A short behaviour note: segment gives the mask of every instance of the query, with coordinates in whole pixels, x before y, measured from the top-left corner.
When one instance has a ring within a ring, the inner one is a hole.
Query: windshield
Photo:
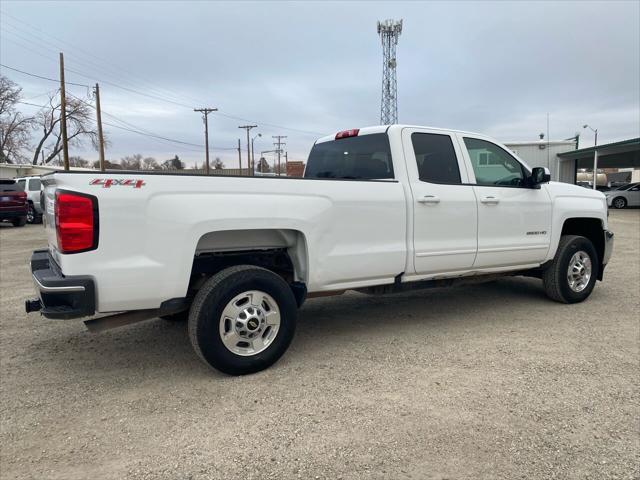
[[[352,137],[316,144],[312,149],[309,156],[305,173],[305,178],[329,179],[394,179],[392,159],[387,133],[379,133]]]
[[[22,191],[24,190],[22,186],[18,183],[12,180],[0,180],[0,192],[5,192]]]

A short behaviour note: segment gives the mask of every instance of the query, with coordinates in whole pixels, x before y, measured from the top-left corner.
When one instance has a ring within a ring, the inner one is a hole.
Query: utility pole
[[[65,90],[64,67],[64,57],[61,51],[59,55],[60,69],[60,84],[61,106],[61,128],[63,147],[63,158],[64,170],[69,171],[69,163],[68,140],[67,132],[66,111],[66,95]]]
[[[251,159],[253,167],[254,175],[255,173],[255,162],[254,143],[255,139],[262,136],[262,135],[263,134],[259,133],[251,139]]]
[[[104,141],[102,125],[101,112],[101,108],[99,88],[99,84],[96,82],[95,89],[96,106],[97,122],[98,129],[99,151],[99,163],[100,171],[105,171],[105,160]]]
[[[239,159],[240,175],[242,175],[242,168],[241,149],[241,141],[242,140],[238,139],[238,146],[237,148]]]
[[[277,140],[274,144],[277,148],[276,150],[277,154],[277,162],[278,176],[282,175],[281,174],[280,167],[281,169],[281,164],[280,159],[281,161],[282,146],[287,144],[284,142],[282,142],[282,139],[287,138],[287,136],[277,135],[271,137],[274,138]]]
[[[247,130],[246,131],[247,139],[247,155],[248,161],[247,161],[249,169],[249,175],[253,176],[254,174],[255,165],[253,165],[253,163],[251,159],[250,138],[250,130],[257,127],[257,125],[245,125],[243,126],[239,126],[238,128]]]
[[[206,176],[210,174],[209,152],[208,133],[208,113],[214,112],[218,110],[217,108],[211,108],[203,107],[205,108],[194,109],[195,112],[200,112],[203,114],[203,118],[205,127],[205,168]]]
[[[285,176],[289,175],[288,174],[288,152],[285,152]]]

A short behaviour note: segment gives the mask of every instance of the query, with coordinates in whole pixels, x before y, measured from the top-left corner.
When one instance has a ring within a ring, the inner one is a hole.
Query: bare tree
[[[80,167],[85,168],[89,167],[90,163],[89,161],[85,159],[80,156],[70,156],[69,158],[69,162],[70,166],[75,167]]]
[[[146,170],[155,170],[159,169],[159,165],[156,159],[152,157],[147,157],[142,160],[142,168]]]
[[[142,167],[143,156],[140,154],[134,154],[134,155],[123,157],[120,162],[123,169],[128,170],[140,170]]]
[[[270,167],[267,161],[264,157],[260,157],[258,164],[256,167],[256,170],[261,173],[267,173],[271,171]]]
[[[34,118],[25,116],[20,112],[16,110],[16,105],[20,101],[21,97],[22,88],[4,76],[0,75],[0,162],[19,163],[28,159],[24,152],[29,147],[30,135],[34,125]]]
[[[183,162],[179,159],[178,155],[175,155],[174,158],[165,161],[161,164],[161,168],[165,170],[177,170],[184,169],[184,166]]]
[[[122,167],[119,163],[110,161],[105,159],[104,164],[106,170],[115,169],[122,169]],[[93,168],[98,169],[100,168],[100,164],[99,160],[93,163]]]
[[[221,170],[225,168],[224,161],[223,163],[219,157],[216,157],[213,163],[213,168],[216,170]]]
[[[36,145],[32,162],[35,166],[38,162],[40,152],[44,150],[44,164],[48,163],[62,151],[62,137],[60,129],[60,98],[56,95],[50,95],[48,103],[36,116],[36,128],[41,131],[42,136]],[[90,101],[72,97],[68,97],[66,106],[68,141],[72,145],[80,145],[89,140],[97,150],[98,137],[97,130],[93,122],[94,112]]]

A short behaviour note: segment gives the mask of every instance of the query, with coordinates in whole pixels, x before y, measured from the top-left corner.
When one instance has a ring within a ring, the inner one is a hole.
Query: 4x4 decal
[[[97,178],[90,181],[90,186],[100,185],[104,188],[109,188],[112,186],[129,186],[135,188],[140,188],[146,185],[144,180],[138,179],[107,179]]]

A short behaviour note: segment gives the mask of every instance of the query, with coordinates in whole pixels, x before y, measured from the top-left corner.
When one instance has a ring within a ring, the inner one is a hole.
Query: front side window
[[[304,176],[306,178],[329,179],[357,179],[361,180],[374,179],[394,179],[392,160],[388,136],[384,133],[351,137],[315,144],[310,152]]]
[[[29,191],[40,191],[41,187],[41,180],[38,178],[34,178],[29,181]]]
[[[411,137],[416,159],[420,181],[443,184],[460,184],[461,180],[459,168],[455,151],[450,136],[438,134],[417,133],[413,133]]]
[[[523,166],[512,156],[503,149],[493,143],[483,140],[465,137],[464,141],[468,152],[478,185],[505,186],[525,186],[525,172]]]

